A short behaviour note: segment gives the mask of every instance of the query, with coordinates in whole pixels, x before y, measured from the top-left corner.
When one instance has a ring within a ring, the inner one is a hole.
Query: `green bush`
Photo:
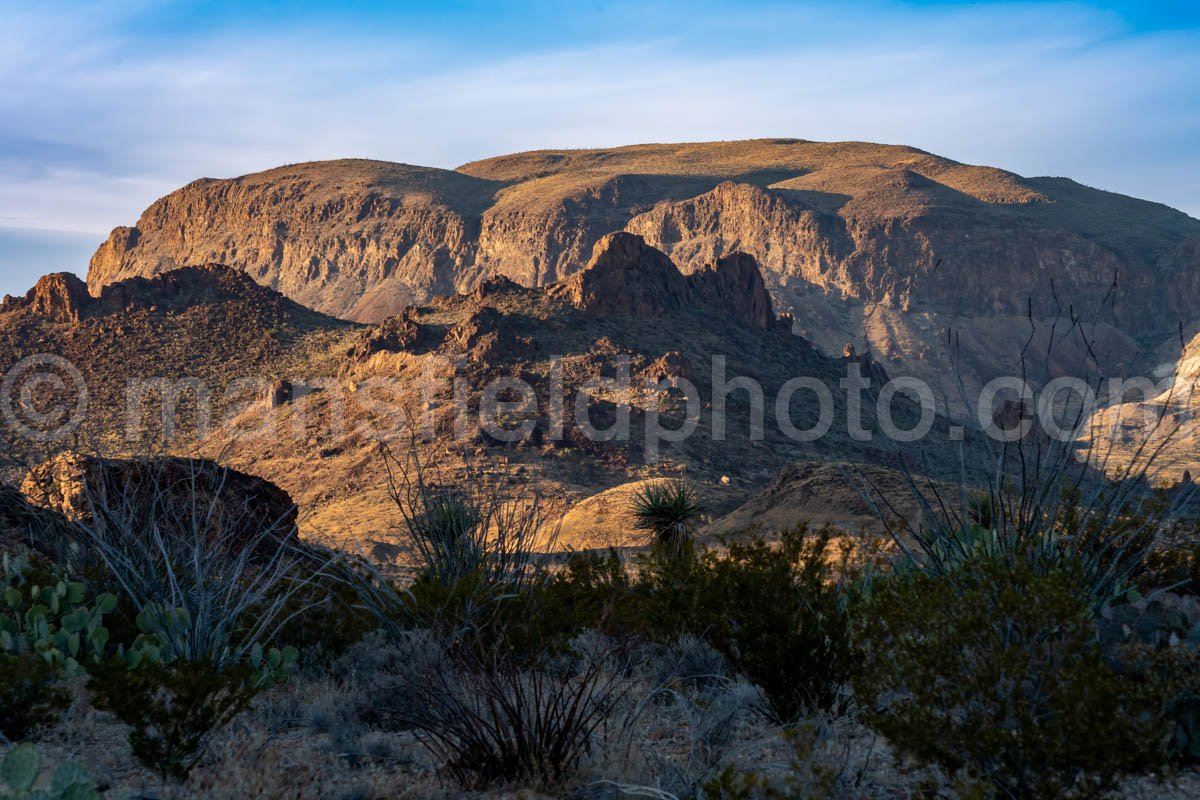
[[[1148,559],[1146,568],[1139,578],[1139,589],[1147,593],[1163,587],[1171,587],[1172,592],[1196,596],[1200,594],[1200,544],[1154,551]]]
[[[1200,763],[1200,605],[1191,597],[1162,592],[1153,601],[1143,599],[1104,609],[1099,625],[1101,643],[1109,660],[1121,674],[1132,680],[1145,683],[1155,702],[1159,715],[1169,727],[1168,753],[1174,761]]]
[[[208,663],[177,662],[169,664],[145,662],[133,670],[120,660],[92,667],[89,685],[96,708],[108,711],[130,727],[129,741],[136,759],[165,779],[184,780],[203,754],[209,736],[246,708],[259,689],[249,664],[219,671]]]
[[[113,659],[88,665],[91,678],[88,684],[95,707],[112,713],[130,728],[128,739],[136,758],[165,779],[184,780],[203,754],[209,736],[243,711],[258,692],[287,680],[299,654],[293,647],[264,649],[254,644],[245,660],[218,665],[211,660],[189,661],[186,657],[187,632],[191,629],[191,617],[185,609],[150,605],[140,613],[136,621],[141,633],[128,649],[121,647]]]
[[[362,601],[354,585],[340,574],[320,576],[301,588],[293,595],[279,615],[283,622],[273,639],[278,648],[292,647],[303,653],[306,661],[317,658],[327,661],[336,659],[379,627],[376,618],[362,609]]]
[[[732,667],[762,689],[777,719],[790,722],[810,709],[826,709],[836,705],[853,667],[853,649],[850,643],[844,565],[830,554],[830,532],[812,533],[802,526],[782,533],[777,548],[757,539],[748,544],[731,543],[726,554],[709,551],[698,554],[689,546],[677,551],[660,549],[645,563],[633,587],[634,603],[630,617],[655,639],[672,640],[686,633],[703,639],[728,658]]]
[[[862,665],[853,687],[872,724],[899,752],[952,773],[960,772],[1008,798],[1051,798],[1094,794],[1113,785],[1118,774],[1160,765],[1165,734],[1142,687],[1120,677],[1106,662],[1097,643],[1087,581],[1065,573],[1045,572],[1035,561],[1020,556],[966,560],[954,571],[937,577],[917,572],[878,581],[873,597],[857,610],[857,631],[862,647]]]
[[[727,552],[699,551],[689,542],[660,544],[631,575],[616,553],[574,555],[563,568],[527,584],[527,591],[507,595],[499,601],[469,578],[448,587],[433,579],[419,579],[410,588],[411,625],[460,636],[469,629],[473,638],[509,648],[526,660],[562,651],[582,631],[595,630],[618,639],[639,638],[668,643],[689,635],[707,642],[727,659],[731,667],[762,689],[778,719],[790,721],[810,709],[834,707],[853,666],[843,565],[832,556],[828,532],[814,534],[801,527],[783,533],[778,547],[760,540],[729,546]]]

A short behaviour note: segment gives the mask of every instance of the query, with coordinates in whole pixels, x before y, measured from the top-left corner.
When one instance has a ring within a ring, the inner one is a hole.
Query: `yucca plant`
[[[650,483],[638,488],[632,499],[632,511],[637,529],[651,532],[658,543],[671,546],[678,546],[689,540],[696,520],[703,510],[697,501],[695,490],[683,480],[664,480]]]
[[[379,446],[391,496],[401,518],[400,533],[416,554],[423,576],[449,588],[472,575],[486,587],[504,595],[524,588],[536,572],[536,551],[539,545],[549,548],[556,536],[556,527],[550,522],[555,512],[534,485],[526,484],[517,496],[507,493],[497,485],[497,481],[466,464],[464,475],[449,475],[423,462],[415,443],[404,456],[397,456],[385,445]]]

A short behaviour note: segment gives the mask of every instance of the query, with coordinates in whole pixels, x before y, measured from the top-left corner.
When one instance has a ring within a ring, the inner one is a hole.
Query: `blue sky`
[[[996,165],[1027,175],[1065,175],[1098,187],[1158,200],[1200,217],[1200,2],[1123,3],[996,2],[740,3],[615,2],[269,3],[10,3],[0,0],[0,292],[22,292],[43,272],[67,268],[82,273],[93,250],[112,226],[131,223],[156,198],[193,178],[230,176],[306,159],[361,156],[448,167],[476,158],[524,149],[771,136],[907,143],[966,162]]]

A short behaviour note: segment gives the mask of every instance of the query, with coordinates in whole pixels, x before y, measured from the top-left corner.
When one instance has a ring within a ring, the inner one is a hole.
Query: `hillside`
[[[1200,309],[1193,238],[1200,236],[1200,222],[1164,206],[1097,190],[1060,178],[1024,178],[999,169],[961,164],[911,147],[776,139],[738,142],[632,146],[611,149],[520,153],[466,164],[453,172],[363,159],[299,164],[227,180],[198,180],[153,203],[133,228],[117,228],[90,261],[89,284],[95,288],[132,275],[150,275],[184,265],[215,261],[242,268],[256,280],[326,314],[376,322],[412,303],[473,288],[488,275],[502,274],[526,286],[548,283],[579,271],[596,241],[611,230],[630,229],[669,255],[686,271],[736,250],[757,258],[771,288],[791,282],[858,302],[944,314],[1025,314],[1044,316],[1070,304],[1136,334],[1159,332]]]
[[[274,380],[337,370],[327,354],[332,343],[352,334],[357,326],[316,313],[256,283],[242,273],[218,264],[177,270],[151,278],[130,278],[103,287],[94,298],[84,283],[69,273],[46,276],[22,298],[7,298],[0,308],[0,364],[13,371],[14,393],[30,390],[41,418],[20,414],[14,420],[38,433],[51,433],[67,422],[80,397],[78,380],[86,386],[86,406],[81,425],[68,436],[40,442],[16,433],[12,419],[5,418],[2,432],[8,469],[21,469],[66,446],[103,454],[177,448],[196,433],[203,419],[196,414],[197,402],[207,392],[214,427],[242,406],[260,401]],[[47,354],[66,360],[29,369],[14,369],[23,359]],[[173,441],[165,441],[166,426],[174,426]],[[38,374],[60,382],[54,387]],[[178,399],[171,414],[170,398]]]
[[[600,240],[584,270],[567,280],[538,290],[495,278],[471,293],[439,298],[357,334],[336,385],[264,412],[269,426],[285,435],[269,439],[241,436],[237,425],[215,431],[202,450],[279,484],[302,504],[301,534],[339,545],[388,549],[395,517],[383,480],[380,441],[402,455],[411,447],[445,481],[486,480],[536,486],[565,507],[631,481],[683,474],[700,489],[713,516],[731,511],[787,464],[801,459],[895,464],[895,445],[877,433],[871,442],[856,441],[848,432],[846,395],[834,389],[829,432],[813,441],[794,440],[778,425],[776,399],[787,380],[806,375],[834,388],[846,373],[843,359],[826,357],[776,319],[759,270],[749,256],[724,258],[687,275],[636,236],[618,233]],[[759,382],[766,400],[762,438],[750,437],[752,408],[747,391],[732,391],[727,402],[724,439],[714,429],[713,356],[726,356],[726,380],[745,375]],[[937,418],[928,441],[910,451],[915,459],[927,450],[927,468],[956,471],[955,450],[947,447],[947,421]],[[487,387],[504,378],[524,380],[536,406],[503,389],[495,398],[509,404],[487,425],[479,413]],[[812,392],[799,391],[784,408],[799,431],[816,426],[821,411]],[[900,394],[893,403],[895,423],[905,430],[915,425],[920,411]],[[691,416],[696,430],[680,441],[648,436],[648,430],[680,430]],[[594,531],[580,529],[563,547],[592,547]],[[863,417],[866,429],[875,430],[874,403],[867,402]],[[626,414],[628,435],[604,436]],[[687,400],[681,380],[696,386],[693,411]],[[629,383],[613,383],[625,369]],[[562,416],[552,410],[558,397]]]

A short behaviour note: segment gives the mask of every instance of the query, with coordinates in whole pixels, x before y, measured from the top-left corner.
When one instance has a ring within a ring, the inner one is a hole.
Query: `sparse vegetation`
[[[852,668],[844,578],[831,551],[829,532],[814,533],[802,526],[783,532],[776,548],[757,538],[748,544],[731,543],[725,555],[685,548],[681,553],[658,551],[644,564],[633,590],[641,631],[669,641],[686,634],[702,638],[728,659],[733,669],[763,689],[774,715],[782,722],[793,721],[806,711],[832,708],[840,701],[842,685]]]
[[[547,528],[541,499],[474,480],[462,485],[387,456],[403,534],[418,558],[416,574],[405,580],[374,565],[300,545],[267,521],[246,527],[246,517],[189,479],[181,496],[159,491],[106,494],[93,515],[60,529],[54,548],[86,578],[68,581],[53,565],[10,570],[0,620],[6,740],[39,741],[82,705],[120,724],[133,758],[158,779],[164,795],[227,785],[222,768],[264,791],[294,793],[293,780],[329,784],[311,770],[263,783],[268,754],[303,739],[308,764],[325,764],[352,795],[382,776],[417,773],[459,791],[528,786],[543,791],[671,798],[887,796],[892,789],[914,794],[936,787],[1000,797],[1094,796],[1130,778],[1189,763],[1198,753],[1200,610],[1175,577],[1191,573],[1191,560],[1141,556],[1142,517],[1123,513],[1096,535],[1110,546],[1078,549],[1061,531],[1081,529],[1068,499],[1045,506],[1057,524],[1005,527],[1002,498],[969,500],[964,526],[928,531],[923,543],[884,559],[864,559],[860,543],[800,524],[766,540],[752,533],[705,548],[691,536],[699,501],[684,483],[652,483],[639,498],[639,522],[655,541],[638,556],[592,551],[557,560],[537,554]],[[915,774],[891,773],[889,749],[912,765]],[[237,739],[256,731],[262,742],[245,754]]]

